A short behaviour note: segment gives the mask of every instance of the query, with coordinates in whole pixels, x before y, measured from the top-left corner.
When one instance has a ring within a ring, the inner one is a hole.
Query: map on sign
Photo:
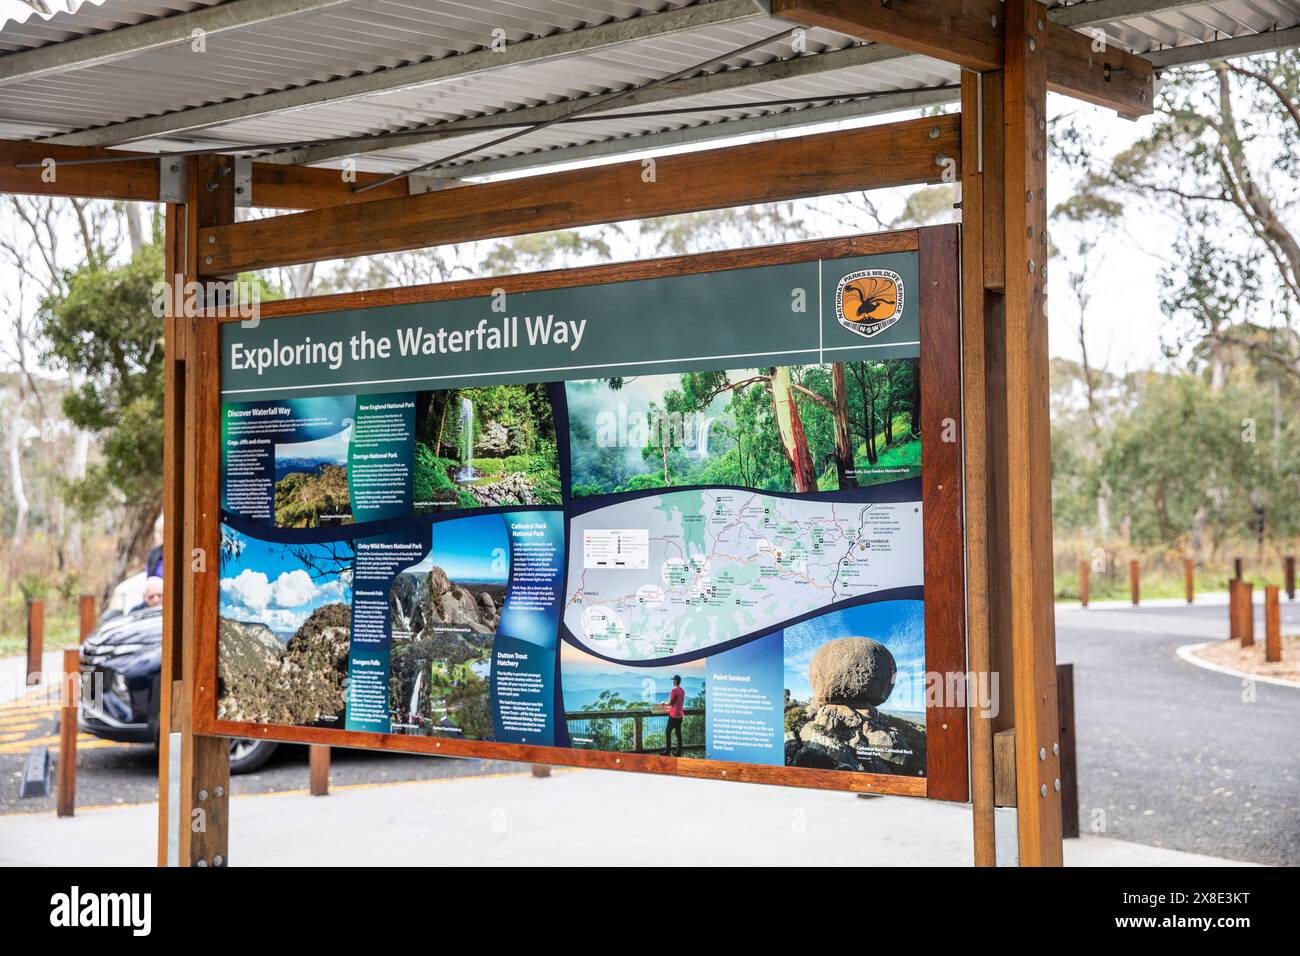
[[[831,502],[729,489],[707,489],[664,493],[622,502],[575,517],[570,530],[574,540],[585,541],[588,553],[570,552],[564,622],[577,640],[602,656],[627,661],[653,660],[713,647],[846,600],[880,590],[922,585],[922,519],[920,502],[883,503]],[[613,543],[635,542],[637,559],[619,567],[604,560]]]

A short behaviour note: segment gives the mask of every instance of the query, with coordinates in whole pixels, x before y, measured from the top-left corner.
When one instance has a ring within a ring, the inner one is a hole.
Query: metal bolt
[[[219,188],[217,182],[207,182],[207,188],[210,192],[215,191]]]
[[[1044,28],[1044,20],[1040,17],[1037,21],[1037,29],[1041,32]]]
[[[200,867],[208,867],[207,861],[200,859],[195,866]]]
[[[1045,264],[1040,271],[1040,275],[1045,281],[1047,277],[1047,267]]]
[[[208,798],[208,793],[206,789],[200,789],[198,796],[199,801],[204,801]]]
[[[1032,274],[1036,271],[1036,266],[1035,261],[1031,259],[1028,263],[1028,272]]]
[[[990,19],[991,25],[993,28],[997,27],[998,20],[996,15],[992,15]]]
[[[1034,235],[1034,228],[1032,225],[1027,228],[1027,237],[1032,239]]]
[[[213,256],[205,256],[205,264],[211,265],[213,261]]]
[[[1036,157],[1039,162],[1043,161],[1044,157],[1044,153],[1041,148],[1036,151]]]
[[[1026,194],[1027,203],[1028,202],[1032,203],[1034,198],[1034,194],[1032,190],[1028,190]]]
[[[1058,777],[1054,782],[1054,787],[1055,791],[1060,792],[1061,788],[1061,782]]]
[[[1031,37],[1028,44],[1031,52],[1036,50],[1036,43],[1035,39]]]
[[[215,793],[216,797],[221,798],[224,794],[224,788],[220,786],[215,788]]]
[[[1038,124],[1038,128],[1040,131],[1045,130],[1045,120],[1040,118]]]
[[[208,242],[211,246],[211,244],[215,244],[216,240],[215,241],[215,236],[211,235],[209,235]]]
[[[940,136],[940,131],[938,127],[934,126],[929,129],[928,134],[931,139],[936,139]]]
[[[1041,797],[1045,799],[1047,795],[1047,788],[1046,784],[1043,784],[1040,791]]]
[[[213,859],[213,865],[219,867],[224,864],[224,857],[218,854]]]
[[[1053,743],[1053,753],[1055,756],[1059,756],[1059,743]]]
[[[1039,757],[1040,761],[1045,760],[1046,756],[1046,748],[1040,748]]]

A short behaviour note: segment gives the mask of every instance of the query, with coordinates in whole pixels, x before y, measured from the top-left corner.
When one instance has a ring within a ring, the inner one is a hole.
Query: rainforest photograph
[[[727,485],[797,493],[841,490],[918,477],[921,463],[920,379],[916,359],[895,359],[877,362],[848,362],[571,381],[566,383],[573,496],[582,497],[665,487]]]
[[[546,384],[480,386],[418,393],[414,455],[413,510],[417,514],[467,508],[562,503],[562,494],[554,417]]]

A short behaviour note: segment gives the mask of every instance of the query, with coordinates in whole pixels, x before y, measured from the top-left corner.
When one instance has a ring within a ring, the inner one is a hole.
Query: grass
[[[79,646],[79,611],[76,606],[64,607],[63,602],[46,600],[44,650],[49,651]],[[6,614],[4,627],[0,634],[0,657],[26,655],[26,610],[25,605],[18,614]]]
[[[1154,599],[1185,598],[1185,588],[1182,568],[1156,568],[1144,567],[1140,573],[1140,599]],[[1129,600],[1131,595],[1127,564],[1108,574],[1091,573],[1089,583],[1089,601]],[[1198,568],[1194,582],[1195,593],[1226,592],[1228,579],[1233,575],[1230,567],[1215,568]],[[1079,576],[1077,571],[1055,574],[1055,599],[1059,601],[1077,601],[1081,598]],[[1254,585],[1257,594],[1267,585],[1283,586],[1281,571],[1271,575],[1258,571],[1250,573],[1248,568],[1243,577]]]

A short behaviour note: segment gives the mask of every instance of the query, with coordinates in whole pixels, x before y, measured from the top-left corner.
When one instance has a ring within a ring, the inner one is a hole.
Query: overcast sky
[[[1107,236],[1093,286],[1094,298],[1087,326],[1089,354],[1095,364],[1117,372],[1158,362],[1163,318],[1158,305],[1158,255],[1171,248],[1174,237],[1170,222],[1149,218],[1129,223],[1125,235]],[[1050,347],[1053,354],[1077,359],[1078,312],[1067,282],[1067,269],[1076,265],[1059,256],[1053,260],[1049,280]],[[1128,145],[1150,125],[1150,118],[1130,123],[1108,112],[1053,95],[1049,105],[1053,116],[1069,111],[1080,111],[1105,145],[1105,153],[1112,154]],[[1056,163],[1051,171],[1049,201],[1052,205],[1069,195],[1071,188],[1069,173]],[[25,17],[30,8],[16,0],[0,0],[0,19]],[[1072,237],[1058,226],[1053,238],[1061,249],[1073,248]],[[8,290],[16,280],[11,269],[1,266],[0,282]]]

